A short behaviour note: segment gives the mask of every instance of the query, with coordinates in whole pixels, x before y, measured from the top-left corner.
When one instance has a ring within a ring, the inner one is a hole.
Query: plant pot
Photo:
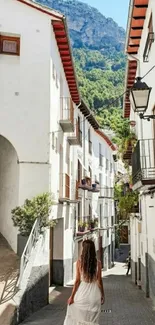
[[[82,185],[86,185],[86,179],[82,179],[81,182]]]
[[[90,228],[93,229],[95,228],[95,225],[93,221],[90,225]]]
[[[28,236],[23,236],[20,234],[18,234],[17,239],[17,254],[20,258],[21,257],[27,242],[28,238]]]

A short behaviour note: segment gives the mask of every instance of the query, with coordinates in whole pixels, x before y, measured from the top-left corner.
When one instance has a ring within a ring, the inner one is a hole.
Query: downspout
[[[149,268],[148,261],[148,231],[147,216],[147,206],[146,197],[147,195],[144,196],[145,200],[145,220],[146,236],[146,251],[145,256],[146,272],[146,297],[149,298],[149,271],[148,266]]]
[[[86,159],[85,153],[86,145],[85,147],[86,140],[86,136],[85,121],[86,120],[84,117],[83,124],[83,163],[85,167]],[[85,202],[86,204],[86,199],[85,190],[84,192],[84,216],[86,216],[86,209]],[[84,177],[85,179],[86,173],[85,168],[84,170]]]
[[[134,0],[130,0],[129,8],[128,17],[127,26],[126,30],[127,30],[126,35],[125,50],[125,54],[127,51],[128,41],[129,37],[130,25],[131,25],[132,13],[134,5]]]

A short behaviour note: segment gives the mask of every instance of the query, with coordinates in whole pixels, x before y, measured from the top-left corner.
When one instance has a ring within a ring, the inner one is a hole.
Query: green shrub
[[[15,208],[11,211],[13,223],[15,227],[18,227],[19,231],[20,234],[24,236],[29,236],[32,229],[34,223],[37,218],[41,219],[40,220],[40,233],[44,228],[48,227],[52,227],[54,226],[56,222],[52,220],[49,220],[49,216],[51,211],[52,206],[54,203],[52,194],[48,193],[44,193],[35,197],[30,200],[26,199],[23,205]]]

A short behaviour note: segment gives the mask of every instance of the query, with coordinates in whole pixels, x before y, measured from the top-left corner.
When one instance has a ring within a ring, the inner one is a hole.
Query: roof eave
[[[85,117],[87,120],[91,125],[94,129],[94,130],[98,130],[100,127],[100,126],[95,117],[94,118],[94,113],[90,110],[84,101],[85,100],[81,100],[81,106],[80,104],[79,108],[81,112]],[[83,107],[85,110],[85,114],[82,109]]]
[[[127,53],[127,49],[128,45],[129,37],[131,22],[133,9],[134,1],[135,0],[130,0],[129,7],[128,18],[127,23],[126,34],[125,49],[125,53]]]
[[[70,40],[68,28],[66,20],[66,18],[63,14],[62,20],[63,19],[64,24],[68,40],[68,43],[70,52],[71,60],[73,68],[73,70],[75,78],[77,89],[79,97],[79,104],[81,100],[80,97],[80,93],[79,89],[78,82],[75,69],[73,58],[72,50]]]

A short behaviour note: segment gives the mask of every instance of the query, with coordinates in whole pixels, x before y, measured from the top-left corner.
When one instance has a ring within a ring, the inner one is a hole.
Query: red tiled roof
[[[116,149],[115,145],[112,143],[112,142],[104,132],[100,130],[95,130],[96,133],[102,137],[113,151],[117,150]]]
[[[79,104],[80,100],[80,95],[77,82],[76,75],[74,68],[74,66],[70,44],[70,43],[65,17],[61,14],[45,6],[41,5],[36,2],[33,2],[29,0],[16,0],[22,3],[43,13],[51,16],[51,21],[55,35],[62,62],[64,70],[68,84],[71,96],[74,103]]]
[[[133,0],[133,5],[130,23],[129,28],[128,38],[127,41],[126,52],[130,55],[134,55],[138,54],[138,52],[140,44],[141,36],[144,24],[147,9],[149,0]],[[126,90],[131,88],[133,86],[135,79],[137,67],[137,60],[133,60],[128,62],[127,72],[126,77]],[[128,92],[125,96],[124,103],[124,116],[125,118],[129,118],[130,114],[130,104]]]

